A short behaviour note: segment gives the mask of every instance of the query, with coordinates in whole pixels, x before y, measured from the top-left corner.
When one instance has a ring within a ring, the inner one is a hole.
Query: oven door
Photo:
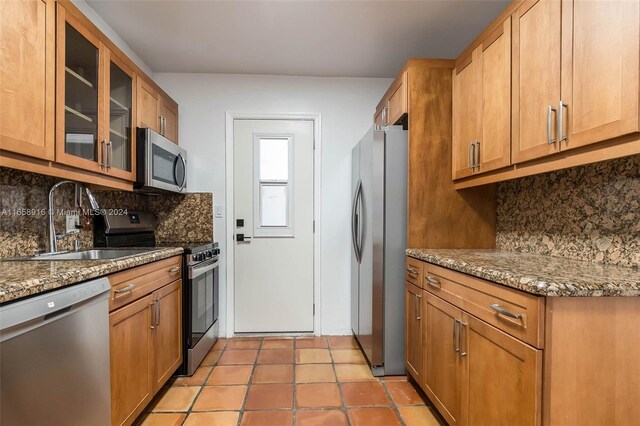
[[[191,325],[189,330],[187,330],[187,344],[189,348],[193,348],[213,325],[218,318],[219,276],[218,259],[216,258],[188,268],[188,281],[187,285],[189,286],[186,314]]]

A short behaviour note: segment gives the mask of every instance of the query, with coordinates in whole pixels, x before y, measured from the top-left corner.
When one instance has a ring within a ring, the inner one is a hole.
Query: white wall
[[[146,73],[153,78],[153,72],[149,66],[134,52],[105,20],[84,0],[72,0],[72,3],[101,31],[124,53]]]
[[[319,113],[321,117],[322,150],[321,225],[321,242],[322,334],[350,334],[350,212],[351,150],[372,123],[373,110],[392,80],[388,79],[325,78],[244,75],[156,73],[153,78],[179,103],[180,111],[179,131],[180,145],[187,149],[189,161],[188,191],[209,191],[215,194],[216,205],[225,206],[225,112],[256,113]],[[215,219],[216,238],[225,254],[229,248],[225,247],[225,221],[230,218]],[[221,301],[226,301],[226,261],[221,267]],[[221,307],[221,330],[226,330],[226,306]]]

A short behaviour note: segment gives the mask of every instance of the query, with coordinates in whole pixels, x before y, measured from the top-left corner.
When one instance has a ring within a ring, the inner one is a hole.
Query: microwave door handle
[[[174,179],[177,185],[178,185],[179,191],[183,191],[186,181],[186,162],[182,156],[182,155],[178,154],[176,161],[174,164]],[[180,160],[182,164],[184,172],[184,175],[182,181],[179,185],[178,183],[177,168],[178,160]]]

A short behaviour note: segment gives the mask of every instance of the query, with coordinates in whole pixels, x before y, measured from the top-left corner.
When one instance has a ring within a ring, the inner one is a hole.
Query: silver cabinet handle
[[[468,164],[469,168],[474,168],[474,162],[473,164],[474,158],[475,143],[474,142],[470,142],[469,145],[469,153]]]
[[[112,163],[113,149],[111,140],[106,142],[107,150],[107,158],[106,165],[107,169],[111,168],[112,167]]]
[[[474,154],[474,166],[475,168],[479,168],[480,164],[479,162],[480,160],[480,141],[478,140],[475,141]]]
[[[153,329],[157,328],[156,327],[156,301],[154,301],[148,306],[151,306],[151,312],[152,316],[150,328]]]
[[[553,139],[551,134],[552,132],[552,113],[558,111],[553,106],[549,105],[548,107],[547,114],[547,142],[550,146],[551,145],[556,143],[556,139]]]
[[[416,310],[416,320],[421,320],[421,296],[417,294],[415,294]]]
[[[418,276],[418,272],[414,269],[411,267],[407,267],[407,269],[406,270],[408,275],[414,278],[417,278]]]
[[[161,310],[160,300],[159,299],[155,301],[157,310],[156,319],[156,327],[159,327],[160,324]]]
[[[467,355],[466,346],[466,344],[463,350],[463,344],[465,341],[463,338],[463,333],[466,329],[467,325],[468,324],[460,320],[459,323],[458,344],[460,357],[463,357]]]
[[[159,134],[163,135],[163,117],[161,116],[159,116]]]
[[[136,284],[132,283],[125,287],[114,291],[115,294],[120,294],[129,292],[133,291],[136,287]]]
[[[101,143],[101,157],[99,163],[100,166],[105,167],[106,167],[106,140],[103,140],[99,143]]]
[[[490,304],[489,307],[498,313],[513,319],[521,320],[524,316],[522,314],[514,313],[501,307],[499,304]]]
[[[388,124],[388,108],[389,107],[385,106],[382,111],[382,120],[383,126],[387,126]]]
[[[459,323],[458,319],[453,318],[453,349],[454,353],[458,353],[460,351],[459,342],[459,326],[458,328]]]
[[[169,270],[170,275],[171,274],[174,274],[178,272],[180,269],[180,267],[174,267]]]
[[[563,141],[567,140],[567,135],[564,135],[563,113],[563,109],[567,109],[568,112],[568,105],[561,100],[559,102],[558,113],[557,128],[557,132],[558,142],[560,143]]]
[[[441,288],[441,282],[435,278],[432,278],[434,277],[428,275],[428,276],[425,277],[425,279],[430,285],[439,289]]]

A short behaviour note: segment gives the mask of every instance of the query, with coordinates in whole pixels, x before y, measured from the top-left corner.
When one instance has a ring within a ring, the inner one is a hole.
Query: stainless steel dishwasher
[[[108,301],[110,285],[107,278],[100,278],[0,307],[0,421],[3,426],[18,425],[110,425],[110,387]]]

